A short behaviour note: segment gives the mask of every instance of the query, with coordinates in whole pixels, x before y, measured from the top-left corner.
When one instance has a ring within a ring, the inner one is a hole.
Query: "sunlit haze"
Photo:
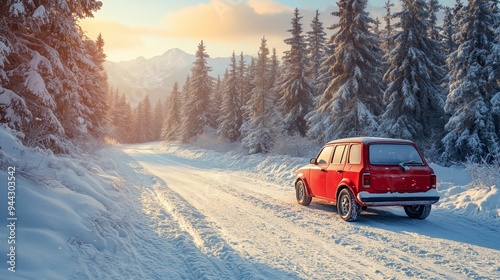
[[[207,53],[212,57],[226,57],[231,55],[232,51],[253,55],[257,53],[261,37],[266,36],[269,48],[275,48],[280,56],[286,47],[282,40],[288,37],[293,8],[297,7],[301,15],[303,28],[307,31],[316,10],[320,11],[320,19],[327,28],[336,20],[330,13],[337,9],[336,1],[328,0],[296,1],[286,0],[186,0],[182,1],[172,0],[151,0],[141,1],[105,0],[102,9],[95,13],[94,18],[84,19],[79,23],[89,37],[96,38],[100,32],[105,40],[105,50],[109,61],[127,61],[141,56],[148,58],[159,55],[172,48],[179,48],[189,53],[194,53],[199,42],[203,40],[206,46]],[[383,7],[386,0],[369,0],[368,7],[372,17],[382,17],[385,12]],[[444,5],[453,5],[454,0],[439,1]],[[400,1],[392,0],[395,4],[396,11]]]

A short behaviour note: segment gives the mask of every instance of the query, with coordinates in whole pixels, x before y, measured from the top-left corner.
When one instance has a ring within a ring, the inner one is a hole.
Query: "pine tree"
[[[86,104],[90,109],[89,120],[91,124],[89,128],[92,135],[96,137],[100,137],[104,136],[106,123],[106,112],[108,108],[107,100],[109,91],[108,89],[107,76],[104,65],[106,58],[104,51],[104,41],[100,33],[95,42],[89,39],[84,42],[88,52],[93,62],[94,66],[89,66],[86,77],[87,91],[92,93],[90,98],[87,100]]]
[[[110,105],[108,109],[108,122],[109,120],[108,128],[109,132],[108,133],[109,136],[121,143],[131,143],[132,139],[131,135],[133,134],[131,124],[133,123],[132,118],[132,110],[129,103],[128,103],[124,94],[120,96],[117,89],[115,90],[111,89],[109,95],[113,96],[108,99]]]
[[[80,27],[76,24],[77,20],[87,16],[90,8],[94,5],[101,6],[102,2],[86,1],[73,1],[66,4],[60,2],[51,6],[55,8],[54,13],[46,13],[51,20],[56,18],[63,22],[51,26],[49,31],[45,34],[45,39],[58,52],[64,67],[63,72],[57,73],[63,77],[62,88],[54,91],[58,104],[55,114],[61,121],[66,135],[70,138],[85,142],[91,136],[98,136],[100,132],[98,120],[100,113],[98,108],[104,99],[107,89],[106,80],[90,77],[100,75],[92,73],[99,72],[104,73],[102,66],[95,64],[85,44],[89,39],[84,37],[83,32]],[[104,54],[97,46],[95,52],[97,56]],[[100,57],[96,57],[95,61],[101,61]],[[105,88],[96,88],[101,86]]]
[[[221,75],[219,75],[215,82],[210,99],[209,114],[209,126],[215,129],[217,129],[220,124],[219,119],[221,116],[223,112],[222,111],[222,107],[221,105],[223,101],[223,86],[224,88],[223,82],[220,76]],[[227,74],[227,70],[226,68],[226,72]]]
[[[180,123],[181,119],[181,108],[180,95],[177,82],[175,82],[172,88],[172,90],[167,100],[165,111],[165,115],[162,130],[161,140],[174,140],[178,139],[178,127]]]
[[[442,31],[441,38],[441,42],[443,46],[443,50],[445,55],[447,56],[456,50],[457,46],[454,40],[453,39],[453,35],[457,32],[454,23],[452,11],[449,7],[444,7],[444,15]]]
[[[279,83],[278,93],[280,97],[278,101],[278,105],[283,116],[283,129],[285,134],[292,136],[296,135],[305,136],[307,131],[307,122],[304,117],[312,110],[313,100],[313,89],[306,78],[307,72],[306,67],[307,63],[306,46],[302,33],[302,26],[300,22],[301,17],[296,7],[292,23],[292,29],[288,30],[291,33],[292,37],[284,40],[285,43],[290,46],[290,50],[285,52],[284,63],[284,71]]]
[[[373,24],[372,31],[376,37],[380,40],[381,38],[381,34],[380,25],[381,23],[379,17],[376,17]]]
[[[153,118],[152,107],[150,99],[147,94],[142,101],[141,101],[138,114],[139,114],[139,142],[142,143],[149,142],[153,140]]]
[[[122,94],[120,98],[118,103],[117,110],[120,116],[118,126],[119,129],[118,134],[118,138],[119,142],[124,143],[133,143],[133,138],[131,132],[133,128],[132,126],[133,122],[132,117],[132,109],[125,96]]]
[[[427,29],[428,37],[432,39],[437,41],[441,41],[440,30],[441,29],[437,24],[437,14],[443,7],[439,4],[438,0],[429,0],[427,4],[427,8],[429,15],[429,24]]]
[[[98,55],[104,55],[99,48],[102,41],[96,44],[85,37],[77,24],[77,20],[86,17],[91,17],[93,12],[101,8],[102,2],[93,0],[79,1],[60,1],[56,3],[48,0],[34,1],[28,0],[4,1],[0,6],[0,77],[1,81],[0,92],[2,96],[0,106],[0,120],[11,127],[24,133],[24,144],[44,148],[50,148],[57,152],[65,152],[73,148],[68,139],[87,137],[88,133],[95,136],[100,136],[104,125],[105,96],[107,84],[100,68],[100,61]],[[88,102],[93,98],[103,98],[94,102]]]
[[[318,79],[320,75],[321,64],[325,55],[325,45],[327,41],[325,32],[323,27],[323,23],[319,19],[319,11],[316,9],[316,13],[310,25],[311,30],[306,33],[307,52],[307,56],[309,60],[308,67],[307,71],[309,80],[315,83]]]
[[[335,63],[333,55],[335,51],[336,46],[333,40],[332,36],[327,42],[325,49],[318,76],[316,81],[312,83],[315,91],[314,104],[318,104],[321,98],[321,96],[331,82],[333,78],[330,74],[330,69]],[[318,105],[313,106],[317,109]],[[315,138],[317,137],[312,137]]]
[[[249,93],[250,85],[249,87],[250,82],[247,78],[247,69],[245,61],[243,52],[241,52],[239,58],[237,69],[237,85],[238,97],[242,106],[246,105],[249,99]],[[244,120],[245,118],[245,113],[243,109],[242,111],[242,116]]]
[[[382,115],[379,129],[381,136],[410,139],[416,141],[423,148],[430,148],[429,144],[434,143],[435,138],[441,136],[434,134],[441,131],[442,125],[443,105],[442,90],[439,85],[443,77],[441,65],[443,59],[440,53],[441,51],[438,42],[427,37],[427,32],[429,23],[428,19],[429,15],[425,8],[425,0],[403,0],[402,5],[402,11],[395,14],[399,21],[395,26],[400,29],[395,35],[395,48],[388,56],[390,66],[384,77],[389,84],[384,94],[384,98],[387,103],[386,112]]]
[[[157,141],[161,140],[161,136],[163,124],[163,122],[165,114],[165,109],[163,106],[163,102],[160,100],[158,100],[155,106],[153,113],[152,134],[152,141]]]
[[[1,67],[0,100],[0,120],[14,129],[25,133],[24,145],[58,149],[65,144],[58,142],[64,139],[64,129],[60,121],[54,114],[57,105],[54,94],[46,82],[56,80],[54,67],[63,67],[57,52],[44,41],[38,38],[42,37],[43,30],[49,22],[46,13],[34,15],[39,6],[30,1],[4,2],[0,11],[0,63]],[[53,59],[59,62],[56,66],[46,55],[51,53],[54,55]]]
[[[212,70],[207,64],[208,54],[205,53],[205,47],[202,40],[196,53],[196,59],[191,70],[191,75],[189,87],[189,93],[185,97],[184,112],[190,112],[184,115],[181,121],[181,141],[186,142],[204,132],[204,127],[210,124],[209,108],[210,104],[210,98],[213,87],[213,78],[207,74]]]
[[[450,164],[454,162],[463,162],[469,159],[477,162],[491,155],[496,156],[500,155],[500,102],[499,69],[500,43],[498,37],[498,13],[493,12],[490,5],[494,1],[469,0],[468,5],[461,8],[460,13],[462,17],[458,19],[459,31],[455,36],[455,41],[460,42],[457,50],[450,54],[448,60],[450,85],[444,111],[451,116],[445,127],[447,134],[442,140],[445,149],[442,155],[442,159],[445,164]]]
[[[280,66],[277,54],[275,48],[273,48],[270,60],[269,71],[268,75],[269,79],[270,92],[273,103],[277,103],[278,98],[279,100],[279,95],[277,87],[277,80],[279,79],[280,73]]]
[[[239,98],[238,87],[238,67],[236,63],[236,57],[234,52],[232,53],[230,69],[225,77],[222,98],[222,111],[223,113],[219,119],[220,124],[217,131],[217,134],[233,142],[241,138],[241,134],[240,130],[243,121],[242,112],[242,105]]]
[[[385,25],[383,35],[384,40],[383,41],[382,47],[385,53],[389,53],[394,48],[393,43],[393,35],[394,29],[392,24],[391,21],[393,17],[392,12],[391,14],[391,9],[394,5],[394,3],[391,3],[391,0],[387,0],[385,4],[386,14],[384,17]]]
[[[248,118],[247,122],[243,124],[241,131],[243,136],[242,143],[249,151],[249,153],[266,153],[270,151],[274,143],[276,124],[277,120],[275,114],[274,104],[270,95],[270,85],[268,77],[269,65],[270,61],[269,56],[269,50],[267,46],[267,40],[262,38],[257,60],[255,66],[253,83],[254,87],[250,94],[250,98],[245,108],[247,112]]]
[[[337,47],[330,60],[334,62],[329,71],[333,79],[321,97],[315,114],[309,119],[311,126],[312,133],[323,140],[355,136],[369,135],[373,136],[378,126],[377,117],[382,107],[382,94],[383,86],[381,82],[381,70],[382,64],[378,38],[370,30],[370,25],[373,21],[365,10],[368,1],[350,0],[338,1],[339,11],[331,14],[339,17],[339,22],[331,27],[339,30],[333,35],[332,40]]]
[[[118,140],[118,124],[119,114],[117,114],[117,112],[119,104],[120,97],[117,89],[110,88],[108,93],[107,98],[108,109],[106,113],[107,127],[108,132],[106,133],[112,138]]]

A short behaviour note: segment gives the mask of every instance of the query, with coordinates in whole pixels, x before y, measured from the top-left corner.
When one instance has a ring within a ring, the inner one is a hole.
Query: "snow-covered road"
[[[176,264],[171,264],[183,278],[194,279],[397,279],[415,278],[436,279],[500,279],[500,228],[495,224],[483,223],[468,216],[461,216],[449,211],[434,208],[427,220],[410,220],[400,208],[374,208],[365,210],[357,223],[347,223],[339,218],[334,206],[323,201],[314,200],[308,208],[296,203],[292,182],[284,184],[244,169],[234,168],[228,160],[228,166],[180,156],[167,150],[158,149],[152,144],[125,146],[124,151],[143,167],[142,172],[151,177],[152,187],[143,191],[141,198],[143,211],[149,216],[158,235],[165,238],[165,244],[174,244],[166,248],[158,244],[152,257],[159,257],[166,250],[175,250]]]

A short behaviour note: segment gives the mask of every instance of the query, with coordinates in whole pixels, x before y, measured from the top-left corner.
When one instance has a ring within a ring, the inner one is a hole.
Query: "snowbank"
[[[125,185],[109,149],[100,154],[83,156],[79,158],[56,157],[51,152],[43,152],[37,149],[24,147],[11,130],[4,125],[0,125],[0,182],[2,186],[0,196],[0,236],[1,252],[0,279],[103,279],[111,277],[115,279],[147,278],[142,266],[140,258],[134,258],[134,254],[138,255],[131,239],[139,234],[135,227],[126,221],[132,211],[142,212],[133,208],[127,202],[136,199],[133,190],[120,188]],[[15,186],[9,196],[13,198],[8,200],[7,183],[15,180]],[[15,167],[15,173],[8,174],[9,167]],[[16,225],[11,229],[5,226],[12,223]],[[12,247],[6,252],[7,242]],[[8,202],[14,207],[8,210]],[[9,175],[16,179],[9,180]]]
[[[441,199],[438,205],[439,208],[451,211],[464,215],[469,215],[483,219],[500,221],[500,181],[491,181],[486,185],[476,178],[478,174],[471,174],[470,171],[462,167],[452,167],[448,168],[433,164],[432,166],[438,177],[438,189],[441,195]],[[474,172],[480,172],[478,169]],[[497,171],[500,175],[500,170]]]

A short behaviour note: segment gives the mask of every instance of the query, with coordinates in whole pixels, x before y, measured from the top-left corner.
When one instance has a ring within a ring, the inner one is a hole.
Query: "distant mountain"
[[[175,81],[176,81],[182,86],[190,72],[196,57],[177,48],[166,51],[163,55],[153,57],[149,59],[141,57],[128,61],[116,62],[106,61],[104,64],[108,77],[109,85],[113,88],[119,90],[120,94],[125,94],[132,106],[136,105],[148,94],[153,104],[159,99],[164,99],[170,92]],[[209,74],[216,79],[219,75],[222,77],[225,71],[230,65],[230,57],[225,58],[208,58],[208,65],[213,69]],[[251,57],[246,55],[245,59],[249,61]]]

